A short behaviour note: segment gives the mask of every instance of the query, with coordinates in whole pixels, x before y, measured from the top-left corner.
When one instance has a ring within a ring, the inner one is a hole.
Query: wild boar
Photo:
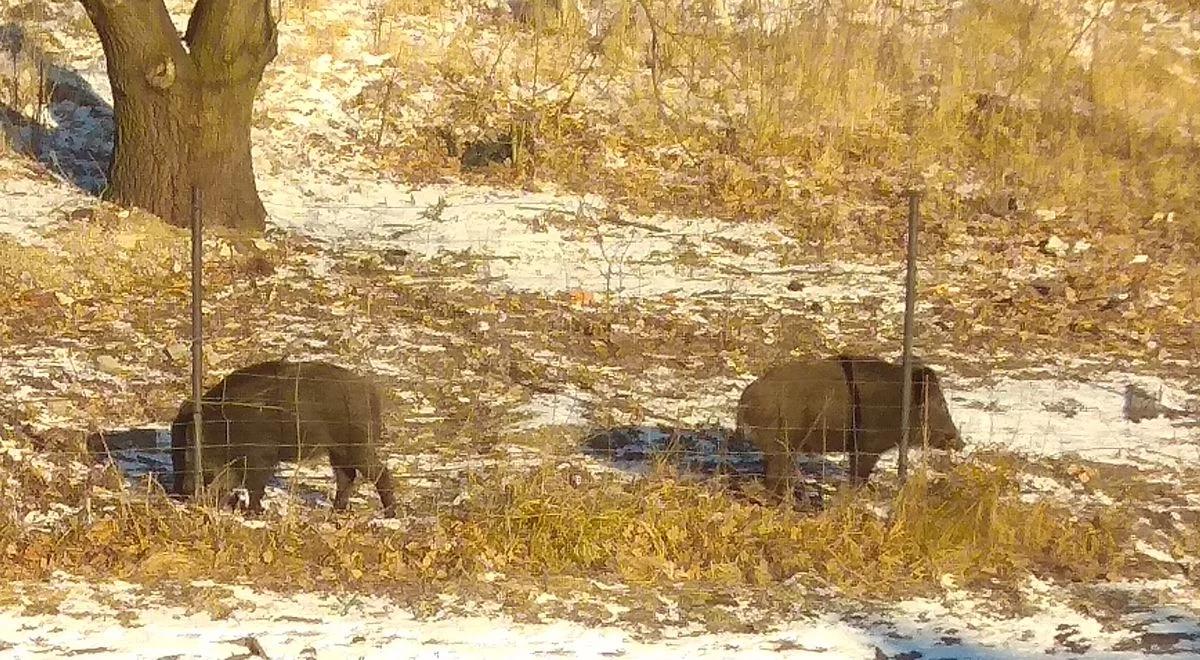
[[[377,445],[383,432],[379,393],[373,383],[347,369],[323,362],[267,361],[232,372],[202,396],[203,432],[201,440],[204,486],[213,485],[222,496],[235,486],[244,486],[249,494],[249,510],[261,513],[264,488],[281,462],[304,460],[322,455],[328,456],[336,478],[335,510],[345,510],[359,474],[375,485],[386,516],[393,516],[395,511],[392,476],[377,456]],[[184,401],[171,427],[175,495],[184,498],[192,494],[197,471],[189,465],[194,427],[192,401]]]
[[[860,485],[866,482],[882,453],[900,444],[903,366],[868,357],[841,356],[834,358],[790,362],[774,367],[745,388],[737,408],[737,433],[764,453],[766,487],[780,499],[791,491],[791,481],[795,471],[794,453],[848,453],[851,484]],[[963,446],[949,412],[939,380],[931,368],[914,363],[909,443],[917,447],[927,439],[931,447],[958,450]]]

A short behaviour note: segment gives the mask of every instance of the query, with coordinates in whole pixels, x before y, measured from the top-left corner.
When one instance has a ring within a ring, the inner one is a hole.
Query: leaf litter
[[[385,61],[368,53],[364,7],[319,10],[356,25],[335,56],[306,57],[304,25],[283,24],[280,61],[264,83],[262,99],[285,119],[259,122],[255,151],[273,232],[250,246],[212,237],[206,244],[211,301],[208,373],[220,373],[258,357],[333,358],[379,373],[393,399],[387,421],[406,438],[388,445],[391,466],[429,488],[460,492],[470,473],[500,464],[536,465],[540,448],[518,449],[548,426],[593,430],[624,424],[639,429],[622,451],[650,457],[674,442],[706,456],[727,427],[740,388],[765,365],[788,355],[852,347],[896,355],[903,269],[895,258],[865,257],[859,262],[819,259],[810,245],[772,225],[629,213],[597,196],[451,183],[411,186],[389,180],[358,145],[346,153],[312,144],[355,145],[364,121],[346,102],[383,77]],[[1122,416],[1122,388],[1135,381],[1181,409],[1194,409],[1195,367],[1171,359],[1192,344],[1184,319],[1195,310],[1177,284],[1185,274],[1122,243],[1047,255],[1035,240],[999,252],[985,241],[960,237],[952,250],[922,271],[921,313],[930,360],[946,371],[953,411],[974,451],[1003,447],[1042,467],[1036,490],[1068,492],[1080,507],[1107,503],[1079,477],[1107,465],[1133,467],[1166,484],[1180,484],[1199,453],[1197,429],[1160,416],[1133,424]],[[764,634],[686,636],[649,645],[618,630],[559,621],[532,627],[453,611],[426,623],[383,601],[351,608],[311,595],[277,596],[231,585],[244,604],[182,619],[169,603],[150,601],[116,628],[109,619],[88,620],[93,596],[115,590],[106,584],[73,584],[53,615],[4,614],[20,636],[0,643],[63,652],[88,647],[116,655],[162,642],[165,653],[227,654],[245,643],[223,633],[231,620],[270,652],[453,653],[455,648],[546,655],[683,653],[731,657],[782,649],[792,655],[898,653],[920,647],[992,658],[1089,649],[1091,657],[1138,657],[1137,640],[1162,639],[1171,653],[1194,653],[1194,591],[1188,582],[1126,583],[1166,604],[1113,615],[1120,623],[1140,616],[1139,630],[1121,632],[1071,601],[1070,589],[1034,581],[1029,586],[1038,615],[992,618],[971,594],[949,590],[940,601],[913,599],[865,621],[846,611],[800,618]],[[81,226],[118,213],[21,162],[4,160],[5,206],[0,231],[49,254],[5,259],[0,272],[13,295],[0,326],[6,349],[0,372],[0,414],[47,438],[34,450],[5,426],[2,446],[8,459],[32,466],[45,479],[84,480],[91,473],[58,430],[82,434],[122,428],[160,428],[186,391],[186,356],[168,349],[186,337],[185,235],[133,215],[133,231],[105,243]],[[289,481],[297,475],[309,504],[326,505],[327,471],[301,466],[280,472],[268,500],[281,512],[291,504]],[[111,99],[95,38],[83,32],[59,35],[71,43],[72,65],[101,98]],[[23,525],[47,530],[78,513],[53,502],[23,502]],[[91,137],[73,153],[82,161],[105,132],[103,112],[72,113],[69,131]],[[163,471],[162,455],[134,449],[119,464],[133,478]],[[566,457],[593,470],[612,469],[612,463],[575,448]],[[77,263],[82,246],[119,257],[121,264]],[[1090,351],[1119,357],[1103,369],[1071,359]],[[128,602],[150,597],[131,587],[117,586]],[[56,279],[43,258],[78,277]],[[436,32],[417,22],[407,26],[423,39]],[[6,257],[26,250],[9,243]]]

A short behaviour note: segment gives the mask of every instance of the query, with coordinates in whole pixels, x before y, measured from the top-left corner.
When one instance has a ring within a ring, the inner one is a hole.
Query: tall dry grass
[[[462,495],[417,498],[403,528],[371,525],[375,510],[340,517],[301,505],[258,526],[245,526],[239,517],[207,508],[174,505],[158,490],[129,489],[111,475],[72,484],[31,474],[17,481],[21,487],[0,497],[13,504],[0,519],[0,548],[7,554],[2,572],[7,579],[44,576],[58,569],[90,576],[151,582],[208,579],[252,582],[263,588],[302,589],[353,585],[367,592],[415,582],[427,586],[498,572],[516,579],[548,575],[612,579],[654,587],[690,583],[720,587],[769,589],[786,585],[831,586],[853,596],[889,598],[936,591],[948,575],[961,585],[1016,585],[1032,574],[1079,581],[1121,572],[1131,539],[1117,512],[1084,519],[1049,501],[1030,503],[1019,497],[1015,471],[1003,463],[967,462],[938,478],[917,477],[896,494],[866,492],[840,497],[818,514],[761,504],[714,485],[679,480],[668,469],[635,481],[599,476],[582,485],[568,472],[549,465],[532,471],[504,468],[480,474]],[[31,530],[22,520],[27,515],[11,496],[29,492],[31,485],[55,491],[54,500],[71,511],[46,531]],[[4,473],[33,472],[30,464],[5,462]]]
[[[518,178],[531,176],[608,194],[642,211],[713,212],[726,217],[775,219],[815,238],[878,234],[894,223],[889,210],[897,191],[917,180],[927,186],[935,225],[959,228],[984,213],[1003,219],[983,229],[1006,235],[1028,231],[1038,209],[1056,212],[1059,232],[1131,231],[1172,216],[1171,232],[1197,236],[1196,126],[1200,102],[1196,89],[1195,37],[1166,18],[1167,9],[1151,3],[1100,3],[1095,7],[1046,0],[903,3],[865,0],[745,2],[608,0],[570,5],[558,20],[537,28],[504,19],[467,21],[441,48],[435,39],[415,48],[404,30],[394,30],[389,42],[411,75],[440,90],[434,111],[419,108],[440,131],[448,125],[464,141],[507,135],[513,137]],[[418,171],[437,158],[442,142],[418,131],[396,135],[397,167]],[[376,95],[373,102],[389,106],[380,116],[405,111],[411,102],[402,94]],[[455,3],[420,2],[420,14],[447,17],[462,11]],[[389,10],[398,21],[413,2],[393,2]]]

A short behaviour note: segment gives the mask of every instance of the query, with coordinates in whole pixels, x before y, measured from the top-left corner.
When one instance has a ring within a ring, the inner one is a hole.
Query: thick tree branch
[[[208,80],[230,83],[259,78],[266,66],[277,54],[277,31],[275,21],[271,14],[269,0],[199,0],[193,10],[184,38],[198,67]]]
[[[121,92],[130,85],[136,85],[143,81],[158,89],[169,88],[179,77],[189,77],[195,73],[189,57],[178,37],[170,16],[162,0],[80,0],[99,36],[105,52],[109,73],[115,92]]]

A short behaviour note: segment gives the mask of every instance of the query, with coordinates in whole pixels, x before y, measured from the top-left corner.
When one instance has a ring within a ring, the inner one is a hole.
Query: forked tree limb
[[[194,7],[181,42],[163,0],[80,0],[102,42],[115,83],[120,83],[123,75],[135,70],[154,82],[154,87],[167,88],[177,79],[192,79],[200,74],[208,82],[236,83],[259,78],[267,65],[277,54],[277,28],[268,0],[199,0]],[[114,68],[113,63],[118,57],[120,65]]]

